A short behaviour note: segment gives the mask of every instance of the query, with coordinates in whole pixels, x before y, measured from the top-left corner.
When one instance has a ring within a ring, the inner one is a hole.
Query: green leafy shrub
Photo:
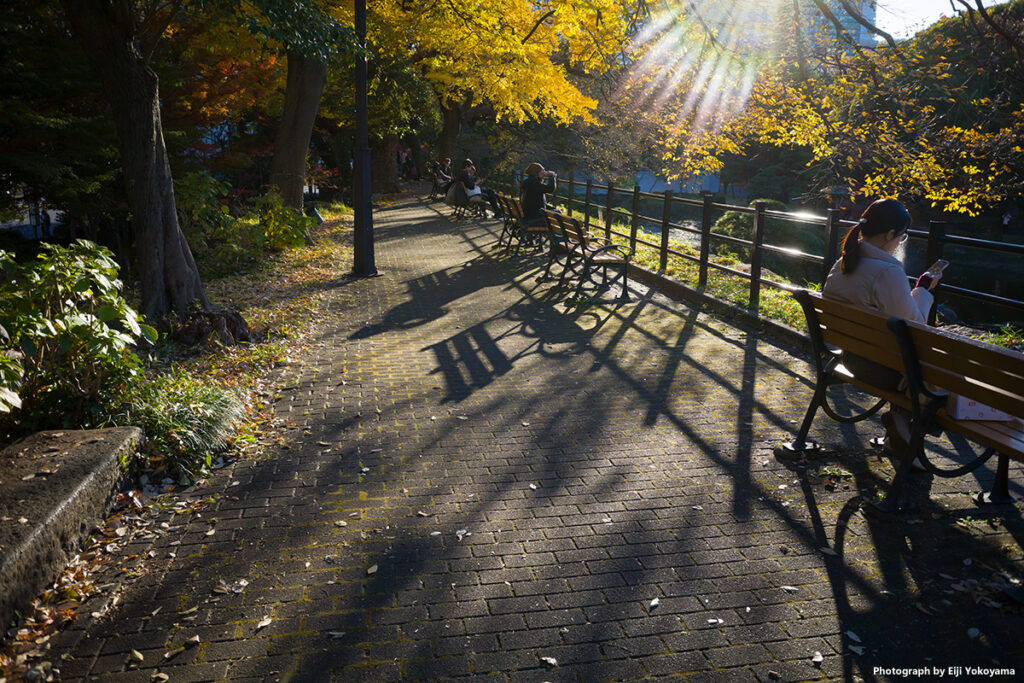
[[[276,192],[271,192],[264,196],[257,198],[254,203],[258,229],[255,235],[256,241],[263,251],[275,252],[303,245],[307,234],[314,226],[314,220],[306,216],[299,210],[284,206],[282,199]]]
[[[14,349],[0,349],[0,413],[6,413],[21,406],[21,401],[17,391],[21,383],[22,371],[20,360],[21,354]],[[10,338],[4,327],[0,324],[0,345],[8,343]]]
[[[142,337],[155,342],[158,333],[143,322],[122,294],[117,265],[107,249],[82,239],[69,246],[44,245],[38,258],[23,265],[16,264],[6,253],[0,252],[0,323],[7,336],[2,375],[5,403],[13,408],[11,379],[21,382],[17,392],[22,406],[11,414],[23,429],[75,426],[84,422],[87,413],[100,414],[104,393],[132,379],[141,365],[132,348]]]
[[[250,211],[239,217],[231,215],[227,201],[229,186],[207,173],[195,172],[184,175],[175,185],[176,199],[179,220],[204,276],[215,277],[238,272],[259,262],[267,254],[302,245],[315,223],[300,211],[284,206],[280,196],[273,192],[254,200]]]
[[[180,225],[196,258],[201,260],[207,256],[211,248],[211,244],[230,237],[232,218],[225,198],[230,188],[228,184],[218,180],[207,172],[190,172],[175,179],[174,186],[177,214]]]
[[[238,395],[228,389],[198,381],[184,371],[175,370],[168,373],[140,378],[121,397],[110,420],[112,424],[141,426],[149,438],[141,451],[152,467],[178,475],[183,473],[193,478],[210,466],[213,454],[227,446],[227,441],[244,412],[244,406]]]

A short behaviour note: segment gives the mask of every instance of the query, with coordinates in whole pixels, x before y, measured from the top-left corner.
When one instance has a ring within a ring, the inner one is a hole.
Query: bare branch
[[[1001,26],[994,19],[983,5],[981,0],[976,0],[976,5],[978,13],[982,16],[983,20],[999,35],[1010,44],[1011,47],[1019,54],[1024,55],[1024,43],[1007,31]],[[966,6],[966,0],[959,0]]]
[[[533,27],[526,36],[522,39],[521,44],[525,45],[528,40],[541,25],[546,20],[550,17],[555,14],[555,10],[551,10],[539,18]]]
[[[847,0],[838,0],[843,9],[857,22],[866,28],[871,32],[883,38],[891,48],[899,52],[897,44],[891,35],[865,19],[858,10],[851,6]],[[980,6],[981,0],[978,0]]]

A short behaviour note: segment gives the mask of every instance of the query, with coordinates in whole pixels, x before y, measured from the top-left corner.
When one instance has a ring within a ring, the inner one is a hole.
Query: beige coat
[[[934,299],[931,292],[921,287],[910,288],[902,263],[886,251],[866,242],[860,242],[861,258],[853,273],[841,273],[841,260],[836,262],[826,280],[823,290],[824,296],[878,311],[883,315],[921,322],[925,322]]]

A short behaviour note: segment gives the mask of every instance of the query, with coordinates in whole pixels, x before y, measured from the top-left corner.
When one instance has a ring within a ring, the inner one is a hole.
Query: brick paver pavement
[[[172,681],[219,680],[387,681],[458,678],[483,681],[610,681],[677,676],[687,680],[803,680],[823,678],[904,679],[880,667],[939,667],[1022,667],[1021,613],[993,588],[999,570],[1019,571],[1021,527],[1018,510],[974,513],[961,493],[979,485],[976,479],[936,482],[916,512],[894,520],[864,514],[857,495],[884,485],[889,466],[863,449],[878,423],[839,428],[820,417],[813,434],[834,448],[806,466],[781,463],[770,452],[801,416],[810,395],[807,364],[773,341],[645,291],[624,306],[608,300],[579,309],[566,306],[566,293],[536,280],[543,258],[502,254],[495,221],[453,220],[436,206],[410,196],[376,212],[377,257],[384,277],[342,283],[330,292],[331,323],[307,355],[281,373],[278,412],[292,421],[286,447],[254,463],[241,463],[219,484],[224,493],[201,518],[177,518],[154,549],[164,566],[139,580],[109,616],[77,626],[57,647],[63,677],[148,681],[159,671]],[[239,592],[214,591],[222,580]]]

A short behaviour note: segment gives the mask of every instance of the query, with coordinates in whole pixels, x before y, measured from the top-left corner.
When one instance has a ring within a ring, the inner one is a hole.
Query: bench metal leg
[[[553,236],[549,236],[549,249],[548,260],[543,274],[537,279],[540,281],[545,281],[549,279],[551,267],[557,259],[556,252],[556,244]],[[569,263],[566,260],[566,265]],[[525,233],[528,235],[531,233]]]
[[[585,282],[589,279],[591,271],[591,264],[584,256],[583,261],[583,269],[578,281],[574,296],[577,300],[581,300],[583,295],[583,287]]]
[[[781,444],[775,449],[775,456],[784,459],[797,459],[806,454],[818,451],[820,447],[817,442],[807,440],[807,435],[819,407],[824,404],[828,384],[820,379],[816,386],[815,391],[797,435],[793,441]]]
[[[996,473],[991,492],[981,492],[974,497],[975,502],[980,505],[997,504],[1009,504],[1015,502],[1015,499],[1010,495],[1008,487],[1009,457],[999,452]]]

